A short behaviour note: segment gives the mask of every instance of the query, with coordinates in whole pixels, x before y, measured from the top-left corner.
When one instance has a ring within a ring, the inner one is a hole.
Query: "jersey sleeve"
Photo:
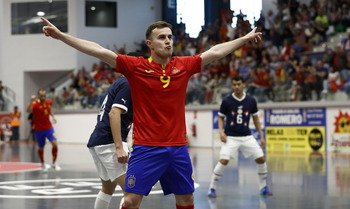
[[[202,60],[200,56],[201,55],[195,55],[193,56],[188,56],[178,57],[183,63],[187,68],[187,69],[190,73],[190,75],[201,72],[201,66]]]
[[[225,100],[223,100],[220,106],[220,109],[218,114],[220,115],[218,116],[225,117],[226,117],[227,111],[227,106]]]
[[[113,102],[112,107],[117,107],[122,109],[126,111],[125,112],[126,114],[131,107],[131,97],[130,88],[128,84],[128,82],[122,82],[120,85],[120,87],[116,93],[116,95],[114,98]]]
[[[117,72],[118,72],[126,76],[127,78],[131,73],[131,72],[137,68],[135,66],[139,65],[144,58],[142,57],[136,57],[124,55],[118,54],[117,59],[116,73]]]
[[[258,111],[258,109],[256,100],[252,97],[251,100],[252,98],[252,110],[251,114],[254,115],[258,114],[259,109]]]

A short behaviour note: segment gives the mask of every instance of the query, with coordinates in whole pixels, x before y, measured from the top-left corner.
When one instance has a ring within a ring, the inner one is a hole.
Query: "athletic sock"
[[[42,148],[43,149],[38,149],[37,153],[38,151],[38,154],[41,164],[42,163],[43,165],[44,161],[44,149]]]
[[[58,150],[57,146],[53,146],[52,149],[52,154],[53,164],[55,164],[57,157]]]
[[[218,181],[219,181],[223,173],[223,172],[225,165],[224,165],[220,162],[218,162],[213,171],[211,182],[210,184],[210,188],[216,189],[216,185]]]
[[[129,209],[123,206],[125,205],[123,204],[121,209]],[[129,208],[132,209],[139,209],[137,208]]]
[[[261,189],[266,186],[267,186],[267,167],[266,162],[262,164],[257,164],[258,172],[259,179],[260,189]]]
[[[194,205],[188,206],[182,206],[176,205],[176,209],[194,209]]]
[[[108,209],[112,196],[113,195],[110,195],[106,194],[101,191],[100,190],[96,198],[95,202],[94,209]]]

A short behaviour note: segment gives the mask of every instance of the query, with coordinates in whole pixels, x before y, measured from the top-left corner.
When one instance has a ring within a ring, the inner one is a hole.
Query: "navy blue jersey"
[[[225,134],[228,136],[246,136],[251,135],[251,131],[249,127],[249,123],[251,115],[254,115],[258,113],[258,110],[256,100],[252,97],[245,94],[240,100],[231,94],[223,99],[222,103],[221,103],[219,115],[226,118],[225,127]]]
[[[121,114],[121,132],[122,140],[126,142],[126,139],[129,132],[132,121],[133,112],[132,107],[132,103],[131,99],[130,88],[127,80],[124,76],[118,79],[110,86],[99,111],[97,118],[97,123],[93,132],[90,137],[87,147],[92,147],[100,145],[104,145],[114,143],[112,134],[110,126],[109,113],[112,107],[117,107],[125,110],[125,114]]]

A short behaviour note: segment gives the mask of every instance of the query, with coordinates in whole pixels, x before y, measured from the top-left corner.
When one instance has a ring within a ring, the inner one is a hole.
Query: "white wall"
[[[16,92],[16,104],[23,113],[22,120],[22,124],[27,124],[25,109],[31,95],[35,92],[24,84],[30,84],[34,82],[27,76],[27,83],[24,76],[25,72],[42,71],[63,71],[77,69],[84,66],[89,70],[93,62],[98,62],[97,59],[84,55],[76,51],[56,40],[50,38],[46,38],[43,34],[17,35],[11,35],[11,3],[26,2],[32,2],[36,0],[0,0],[0,19],[0,80],[7,86]],[[129,0],[125,1],[109,0],[117,2],[118,22],[118,28],[107,28],[85,27],[85,0],[68,0],[68,34],[96,42],[105,47],[108,45],[112,47],[115,43],[119,48],[126,44],[127,51],[137,50],[138,46],[134,44],[135,41],[139,42],[144,39],[146,28],[150,23],[161,19],[161,0]],[[20,130],[22,136],[26,135],[28,127],[24,127]]]

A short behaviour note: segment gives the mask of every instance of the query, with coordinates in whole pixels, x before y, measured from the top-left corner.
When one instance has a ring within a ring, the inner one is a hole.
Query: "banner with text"
[[[269,109],[265,110],[265,122],[266,144],[266,149],[270,151],[325,151],[325,136],[326,114],[325,108],[298,108],[296,109]]]

